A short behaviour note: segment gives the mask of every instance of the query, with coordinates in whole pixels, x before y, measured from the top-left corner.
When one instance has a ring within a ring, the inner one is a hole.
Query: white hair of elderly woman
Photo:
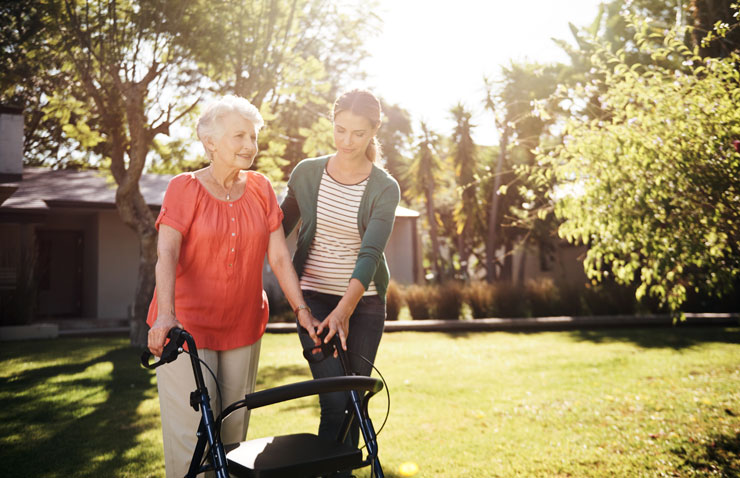
[[[224,133],[225,129],[222,122],[224,117],[231,113],[236,113],[254,124],[257,131],[264,125],[263,119],[258,109],[245,98],[232,95],[227,95],[207,103],[199,119],[197,125],[197,134],[202,143],[206,137],[213,140],[218,141]]]

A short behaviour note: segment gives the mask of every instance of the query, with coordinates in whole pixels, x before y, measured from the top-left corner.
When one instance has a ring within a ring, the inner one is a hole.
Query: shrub
[[[466,303],[470,306],[473,318],[487,318],[494,316],[494,302],[495,290],[494,286],[485,282],[475,281],[464,286],[463,291],[463,296]]]
[[[398,285],[395,281],[391,280],[388,287],[386,298],[386,320],[398,320],[399,315],[401,308],[403,305],[403,298],[400,287]]]
[[[411,285],[404,291],[404,298],[409,310],[412,319],[428,319],[432,317],[431,306],[432,302],[431,297],[431,288],[427,286]]]
[[[461,284],[457,282],[450,282],[443,284],[432,287],[433,308],[431,318],[446,320],[457,320],[460,318],[463,304],[463,288]]]
[[[631,315],[637,312],[637,301],[635,297],[635,291],[634,287],[623,286],[610,281],[608,282],[602,282],[595,285],[588,284],[584,287],[582,304],[584,315]]]
[[[524,289],[516,285],[504,282],[495,283],[493,305],[494,316],[503,317],[524,317],[528,316],[528,306]]]
[[[562,310],[560,292],[551,278],[539,278],[526,281],[524,289],[529,307],[528,308],[531,315],[536,317],[560,315],[564,315],[560,311]]]

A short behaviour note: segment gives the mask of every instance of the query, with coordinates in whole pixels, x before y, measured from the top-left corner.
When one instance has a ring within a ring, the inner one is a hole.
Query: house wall
[[[397,217],[395,222],[393,231],[386,247],[385,253],[391,276],[393,280],[401,284],[412,284],[417,282],[417,270],[420,259],[416,244],[417,231],[416,230],[416,218],[404,217]]]
[[[97,317],[103,319],[119,319],[128,317],[128,312],[134,301],[138,276],[139,252],[138,238],[135,233],[122,222],[116,210],[98,212],[98,235],[99,241],[97,263],[97,301],[98,305]]]
[[[583,267],[583,259],[587,250],[585,246],[576,246],[566,243],[561,243],[556,246],[554,253],[542,260],[539,252],[535,249],[528,249],[524,255],[521,249],[516,251],[514,255],[514,277],[523,281],[532,279],[549,278],[558,284],[579,286],[584,284],[587,279]]]
[[[22,175],[24,125],[23,121],[22,110],[17,110],[3,106],[0,110],[0,177],[6,177],[10,179],[18,180]]]

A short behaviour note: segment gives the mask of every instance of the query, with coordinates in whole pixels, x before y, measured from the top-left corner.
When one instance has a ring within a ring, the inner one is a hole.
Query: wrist
[[[302,304],[298,306],[293,310],[295,317],[298,318],[300,313],[302,310],[306,310],[309,314],[311,313],[311,309],[306,304]]]

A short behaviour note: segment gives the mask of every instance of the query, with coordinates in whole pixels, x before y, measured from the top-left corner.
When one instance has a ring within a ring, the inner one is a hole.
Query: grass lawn
[[[381,461],[388,477],[399,477],[398,467],[409,460],[419,465],[418,477],[567,477],[740,476],[740,328],[679,327],[530,333],[389,333],[384,336],[377,364],[391,387],[391,415],[379,438]],[[2,344],[0,356],[0,477],[164,477],[155,376],[138,365],[138,355],[123,338],[66,339]],[[309,378],[295,335],[266,335],[263,343],[258,389]],[[317,401],[305,399],[254,411],[248,436],[315,430],[318,422]],[[385,396],[375,398],[373,414],[376,427],[380,427],[386,406]]]

